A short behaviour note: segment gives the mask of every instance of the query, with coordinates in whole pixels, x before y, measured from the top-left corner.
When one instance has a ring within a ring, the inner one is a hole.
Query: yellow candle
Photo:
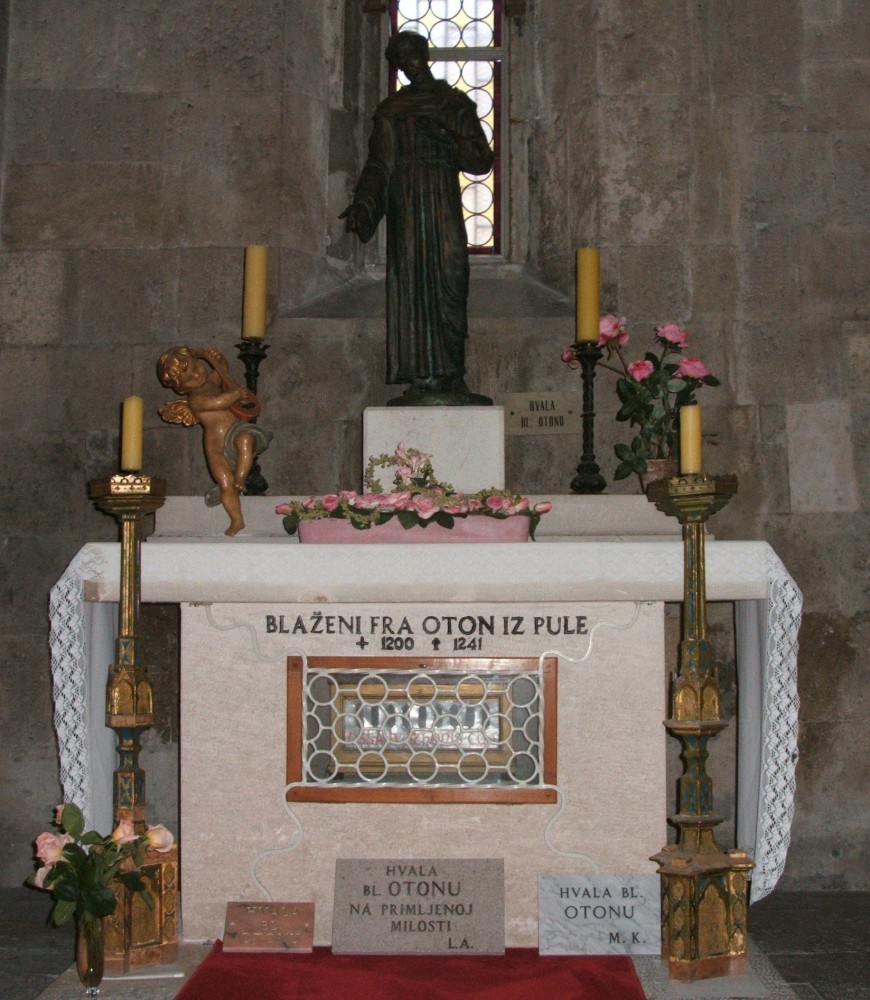
[[[701,409],[698,404],[681,407],[679,413],[680,441],[680,474],[696,474],[702,472],[702,434]]]
[[[141,471],[142,465],[143,441],[143,398],[136,396],[130,396],[123,401],[122,412],[121,455],[121,470],[127,472],[136,472]]]
[[[577,329],[576,338],[577,342],[592,342],[597,343],[599,336],[600,306],[600,259],[599,250],[595,248],[579,248],[576,254],[576,323]]]
[[[265,336],[267,279],[267,270],[268,248],[263,245],[248,245],[245,251],[244,287],[243,308],[243,322],[242,335],[244,339],[260,339]]]

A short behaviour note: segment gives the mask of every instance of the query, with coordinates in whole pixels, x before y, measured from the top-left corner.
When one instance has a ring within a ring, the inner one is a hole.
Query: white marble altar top
[[[222,508],[206,508],[199,497],[170,497],[158,514],[158,531],[142,547],[142,600],[172,602],[307,602],[311,603],[449,601],[681,600],[683,591],[683,550],[679,525],[639,496],[591,497],[553,497],[554,509],[541,520],[536,542],[495,544],[391,545],[302,545],[282,531],[281,518],[274,514],[275,498],[245,498],[246,534],[230,539],[221,534],[227,520]],[[706,549],[708,599],[713,600],[747,600],[767,598],[769,545],[762,542],[708,542]],[[100,569],[85,576],[84,595],[90,601],[117,601],[119,590],[119,560],[117,544],[95,543],[87,547]]]

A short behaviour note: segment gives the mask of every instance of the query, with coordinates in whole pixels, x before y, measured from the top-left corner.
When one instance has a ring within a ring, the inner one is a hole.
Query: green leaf
[[[535,532],[542,516],[538,513],[532,511],[529,515],[529,537],[533,542],[535,539]]]
[[[406,510],[399,510],[397,514],[398,519],[403,528],[407,530],[413,528],[418,522],[418,517],[414,511]]]
[[[84,829],[84,818],[80,809],[72,803],[68,803],[63,806],[61,817],[61,826],[73,839],[78,839],[81,835]]]
[[[670,392],[678,393],[684,389],[687,385],[686,381],[680,378],[673,378],[668,381],[667,387]]]
[[[52,887],[52,893],[56,900],[70,902],[75,902],[78,897],[78,880],[73,872],[63,872],[65,873],[59,874]]]
[[[295,514],[287,514],[283,519],[283,525],[286,532],[290,535],[296,534],[299,521],[299,516]]]
[[[116,905],[116,900],[113,891],[105,886],[92,888],[88,895],[88,908],[95,916],[99,917],[108,916],[114,912]]]
[[[93,830],[87,832],[80,838],[82,844],[91,845],[103,843],[104,838],[100,836],[100,834]]]
[[[51,922],[56,926],[60,926],[68,921],[74,915],[76,908],[76,904],[75,900],[69,900],[57,899],[51,913]]]
[[[636,393],[635,387],[625,379],[620,379],[617,383],[616,389],[618,398],[624,403],[635,397]]]
[[[625,462],[616,467],[614,474],[614,480],[620,480],[626,478],[633,472],[632,466],[629,463]]]
[[[631,448],[627,445],[623,443],[615,444],[614,450],[617,457],[623,461],[630,461],[632,454]]]
[[[454,525],[454,516],[442,510],[438,510],[433,516],[431,520],[443,527],[447,529],[452,529]]]
[[[150,908],[153,908],[153,898],[146,883],[139,872],[124,872],[118,874],[117,880],[123,883],[128,889],[139,893]]]

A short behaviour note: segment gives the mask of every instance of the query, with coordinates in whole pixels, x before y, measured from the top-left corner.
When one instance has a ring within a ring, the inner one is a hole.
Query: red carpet
[[[619,956],[539,956],[536,949],[508,949],[504,956],[333,956],[329,948],[317,947],[312,954],[275,955],[271,954],[246,955],[224,954],[220,940],[178,994],[175,1000],[406,1000],[454,1000],[461,997],[476,1000],[645,1000],[630,958]]]

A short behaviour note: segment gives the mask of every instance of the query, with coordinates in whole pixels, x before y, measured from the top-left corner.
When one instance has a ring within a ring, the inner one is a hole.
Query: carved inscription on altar
[[[576,604],[541,607],[534,613],[506,614],[503,610],[468,613],[402,612],[398,610],[357,612],[353,608],[341,611],[316,607],[302,610],[264,614],[262,630],[265,635],[285,637],[319,646],[353,652],[355,646],[361,654],[396,653],[427,653],[439,655],[473,652],[492,653],[507,642],[520,651],[540,650],[540,643],[554,640],[586,642],[593,628],[588,612]]]
[[[228,902],[227,907],[223,945],[223,952],[307,953],[313,950],[314,903],[260,902]]]
[[[505,941],[504,908],[504,861],[500,859],[373,860],[366,859],[337,859],[336,866],[332,951],[336,954],[503,954]]]
[[[539,950],[542,955],[577,954],[599,955],[610,954],[660,954],[660,881],[658,875],[630,875],[600,874],[592,876],[570,875],[545,875],[539,877]]]

